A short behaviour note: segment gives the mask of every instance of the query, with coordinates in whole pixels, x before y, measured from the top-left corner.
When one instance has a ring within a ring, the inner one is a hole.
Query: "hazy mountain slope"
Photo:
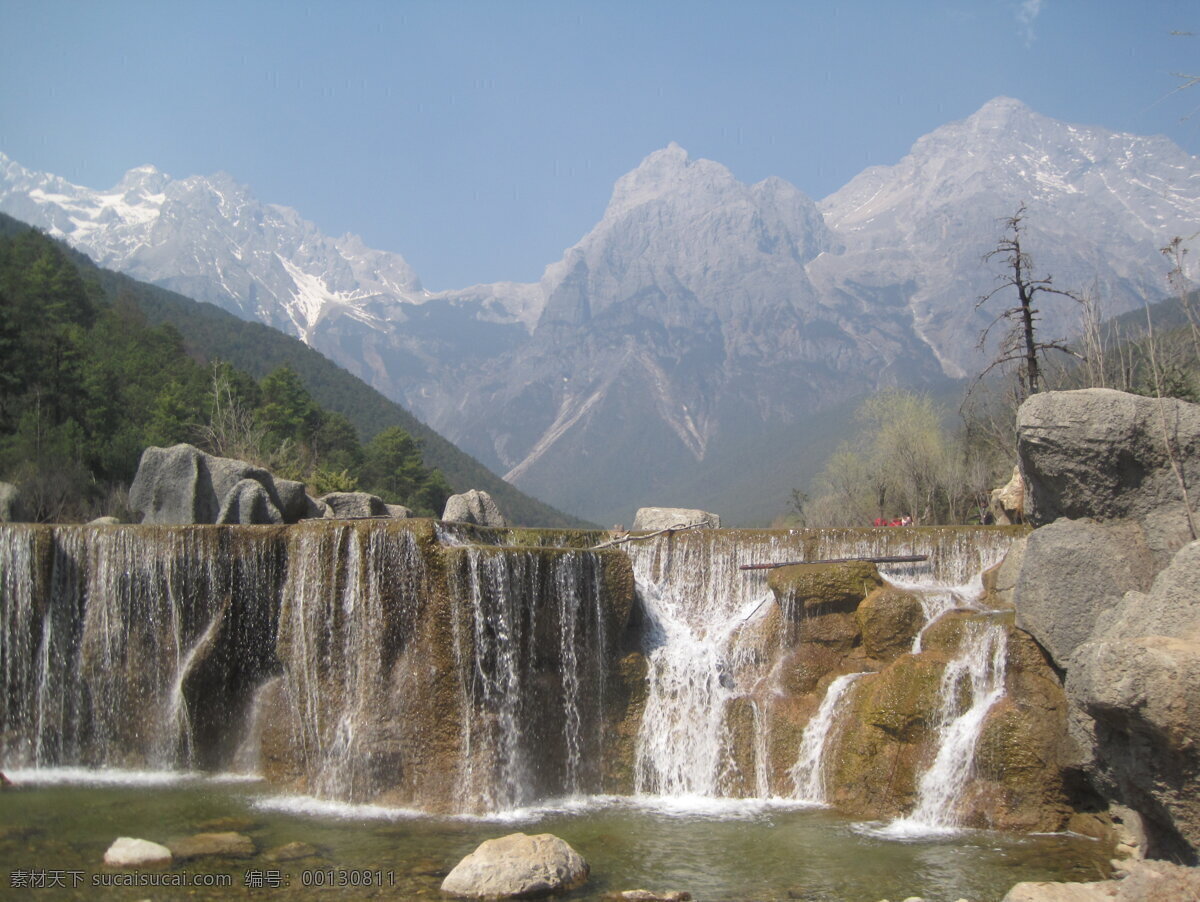
[[[327,409],[345,414],[365,439],[390,426],[400,426],[422,442],[424,461],[440,469],[457,492],[476,487],[491,492],[512,522],[541,526],[585,526],[588,522],[553,509],[505,482],[401,407],[304,344],[265,325],[245,322],[219,308],[96,266],[85,255],[75,255],[84,279],[94,279],[111,299],[120,296],[133,300],[151,324],[170,323],[183,335],[189,351],[205,359],[223,359],[259,378],[281,365],[288,365],[298,374],[315,400]],[[0,235],[27,229],[29,225],[0,213]]]
[[[1092,294],[1110,316],[1164,294],[1168,265],[1158,251],[1175,235],[1193,235],[1200,226],[1200,162],[1164,138],[1136,136],[1058,122],[1035,113],[1015,99],[996,98],[968,119],[944,126],[917,141],[909,155],[894,166],[869,168],[819,205],[827,223],[847,250],[816,276],[823,286],[863,286],[885,290],[899,283],[910,283],[907,301],[920,332],[952,374],[975,373],[981,362],[974,346],[981,331],[1005,305],[1001,300],[976,312],[975,300],[995,287],[1000,261],[984,264],[981,257],[995,247],[1004,227],[999,219],[1012,216],[1023,202],[1027,205],[1025,248],[1032,256],[1037,275],[1052,275],[1055,287]],[[1078,328],[1077,309],[1061,299],[1047,298],[1043,304],[1044,329],[1065,336]]]

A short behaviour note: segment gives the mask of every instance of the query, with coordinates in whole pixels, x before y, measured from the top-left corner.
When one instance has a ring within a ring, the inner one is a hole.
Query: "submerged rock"
[[[104,857],[105,865],[116,868],[139,868],[168,866],[172,861],[172,852],[168,847],[143,839],[127,837],[118,837],[107,850]]]
[[[477,849],[458,863],[442,883],[441,891],[462,898],[533,898],[571,890],[583,885],[589,874],[589,865],[568,843],[551,834],[531,835],[517,833],[483,842]]]
[[[254,856],[256,852],[254,841],[244,834],[235,832],[221,832],[217,833],[201,833],[170,843],[170,850],[177,860],[186,860],[203,857],[242,858],[249,858]]]
[[[632,528],[635,531],[654,531],[673,528],[677,529],[698,527],[715,529],[720,528],[720,519],[717,514],[695,509],[664,508],[656,507],[643,507],[637,511]]]

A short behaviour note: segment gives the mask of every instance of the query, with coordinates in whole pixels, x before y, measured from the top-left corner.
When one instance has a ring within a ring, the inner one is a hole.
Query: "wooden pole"
[[[764,570],[800,564],[823,564],[856,562],[860,561],[875,563],[908,563],[923,562],[928,560],[928,555],[912,555],[908,556],[858,557],[853,557],[807,561],[789,561],[774,563],[740,565],[739,570]]]

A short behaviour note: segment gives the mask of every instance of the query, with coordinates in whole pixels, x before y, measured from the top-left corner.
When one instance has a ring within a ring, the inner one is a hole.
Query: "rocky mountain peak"
[[[144,164],[127,171],[122,178],[113,189],[113,193],[127,194],[131,192],[143,192],[151,194],[161,193],[171,178],[151,164]]]

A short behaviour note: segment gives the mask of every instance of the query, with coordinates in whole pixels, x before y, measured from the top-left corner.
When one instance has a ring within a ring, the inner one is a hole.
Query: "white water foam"
[[[830,684],[818,710],[805,727],[797,759],[789,773],[794,785],[793,798],[816,804],[825,804],[827,800],[827,790],[824,772],[824,752],[839,713],[843,699],[848,695],[854,684],[864,673],[841,675]]]

